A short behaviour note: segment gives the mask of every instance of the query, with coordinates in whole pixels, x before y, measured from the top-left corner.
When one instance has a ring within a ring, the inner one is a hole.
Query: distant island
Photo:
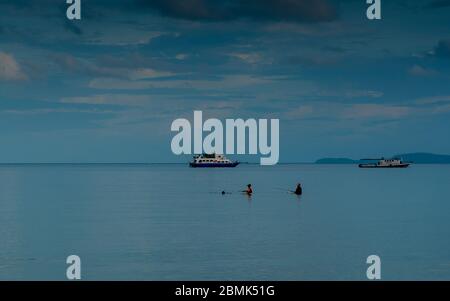
[[[385,157],[388,158],[400,158],[406,162],[411,162],[417,164],[450,164],[450,155],[444,155],[428,153],[407,153],[405,154],[398,154],[391,157]],[[319,164],[359,164],[366,161],[359,160],[355,160],[348,158],[321,158],[314,163]]]

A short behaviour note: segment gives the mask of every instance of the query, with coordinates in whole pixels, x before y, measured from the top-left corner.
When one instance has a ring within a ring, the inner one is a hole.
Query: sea
[[[406,169],[360,169],[354,165],[283,164],[269,167],[249,164],[227,169],[195,169],[182,164],[0,164],[0,280],[66,280],[67,257],[74,254],[81,259],[81,276],[83,280],[367,280],[368,256],[379,256],[382,280],[450,280],[450,165],[414,165]],[[303,187],[303,196],[297,196],[290,192],[299,182]],[[241,193],[251,183],[255,193],[250,197]]]

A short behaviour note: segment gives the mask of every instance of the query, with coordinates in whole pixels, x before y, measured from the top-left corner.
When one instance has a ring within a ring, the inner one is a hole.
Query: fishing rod
[[[275,187],[274,189],[286,192],[287,193],[295,193],[295,191],[283,188],[281,188]]]
[[[211,191],[208,193],[213,194],[219,194],[226,195],[238,193],[240,194],[244,193],[245,195],[246,191],[229,191],[223,190],[221,191]]]

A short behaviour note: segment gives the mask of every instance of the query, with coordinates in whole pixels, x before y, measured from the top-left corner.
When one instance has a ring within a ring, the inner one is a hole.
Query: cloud
[[[450,7],[450,0],[435,0],[431,2],[427,5],[427,7],[432,8],[437,8]]]
[[[311,117],[314,113],[314,107],[310,105],[305,105],[298,107],[288,111],[285,116],[289,119],[295,119]]]
[[[283,62],[290,65],[309,66],[330,66],[334,65],[339,62],[340,58],[335,56],[325,56],[321,54],[307,54],[305,55],[297,55],[289,56],[285,58],[283,58]]]
[[[238,19],[247,19],[259,21],[280,21],[303,22],[318,22],[331,21],[337,19],[337,9],[330,1],[326,0],[185,0],[181,1],[175,0],[138,0],[139,5],[148,7],[157,11],[163,15],[174,18],[198,21],[226,21]]]
[[[2,52],[0,52],[0,80],[23,80],[27,79],[27,77],[22,71],[20,66],[16,60],[12,55]]]
[[[142,106],[148,104],[151,100],[149,96],[145,95],[139,95],[117,94],[103,94],[99,95],[86,96],[72,97],[65,97],[60,100],[61,103],[69,104],[79,104],[102,105],[107,105],[130,106]]]
[[[94,109],[85,109],[63,108],[43,108],[41,109],[25,109],[19,110],[15,109],[11,110],[6,110],[0,111],[0,113],[6,114],[17,115],[30,115],[51,114],[71,113],[94,114],[111,114],[116,112],[109,110],[101,110],[93,108]]]
[[[285,111],[284,117],[288,120],[317,120],[340,121],[383,121],[406,118],[414,114],[422,114],[422,115],[434,113],[426,108],[418,108],[414,106],[408,106],[400,104],[359,103],[350,104],[346,103],[338,103],[327,101],[316,101],[312,102],[307,102],[300,106]]]
[[[419,105],[429,105],[446,104],[450,104],[450,95],[441,95],[437,96],[433,96],[422,98],[415,100],[415,103]]]
[[[154,31],[149,31],[144,29],[136,28],[128,26],[117,27],[103,28],[96,30],[95,34],[85,35],[86,44],[101,45],[123,46],[138,45],[144,45],[150,43],[154,39],[163,36],[169,33]]]
[[[437,74],[437,71],[436,71],[432,69],[425,68],[419,65],[415,65],[408,69],[408,74],[415,76],[423,77],[432,76]]]
[[[442,95],[440,96],[433,96],[412,100],[408,104],[402,103],[381,104],[379,103],[339,103],[328,101],[307,101],[300,106],[291,108],[287,110],[284,106],[279,108],[285,113],[283,115],[286,120],[304,120],[315,121],[319,120],[336,121],[359,121],[380,122],[384,123],[413,117],[428,117],[442,114],[446,114],[450,112],[450,95]]]
[[[195,89],[204,91],[213,90],[237,89],[245,87],[266,85],[273,82],[269,79],[246,75],[228,75],[218,79],[213,79],[209,80],[205,79],[194,80],[188,79],[158,80],[154,80],[148,81],[144,80],[134,81],[106,78],[96,78],[90,81],[88,86],[93,89],[130,90],[161,89]]]
[[[383,97],[385,92],[373,90],[346,90],[342,91],[336,90],[329,91],[331,90],[323,90],[318,92],[318,96],[325,97],[330,97],[339,98],[341,97],[349,99],[360,98],[370,98],[374,99]]]
[[[106,10],[113,12],[131,11],[137,13],[157,12],[164,16],[179,19],[199,21],[227,21],[239,19],[247,19],[259,21],[285,21],[305,23],[331,21],[336,19],[338,14],[335,0],[181,0],[132,0],[128,1],[110,0],[98,0],[90,2],[88,7],[83,13],[85,18],[93,19],[104,16]],[[5,0],[0,0],[0,6],[29,14],[38,11],[55,18],[64,13],[67,6],[64,0],[55,5],[54,0],[42,0],[38,1],[24,0],[9,1]],[[82,34],[80,30],[75,27],[67,27],[66,29],[76,34]]]
[[[443,39],[438,42],[438,43],[429,54],[430,54],[430,56],[441,58],[450,58],[450,39]]]
[[[176,74],[168,71],[159,71],[142,64],[148,65],[148,62],[143,62],[139,63],[140,57],[131,63],[132,59],[128,58],[128,62],[121,59],[110,57],[104,57],[97,60],[91,60],[78,58],[68,54],[55,54],[51,57],[57,65],[66,71],[73,73],[96,77],[115,78],[133,80],[137,80],[161,78],[173,76]]]
[[[235,58],[236,58],[248,64],[256,64],[262,61],[262,56],[258,53],[230,53],[229,56]]]
[[[152,79],[157,78],[174,76],[176,74],[169,72],[161,71],[157,71],[153,69],[149,68],[140,68],[133,70],[129,71],[128,75],[129,79],[133,80]]]
[[[348,118],[352,119],[367,118],[398,118],[407,116],[412,112],[410,107],[394,105],[394,106],[387,105],[373,104],[356,104],[346,109],[342,112],[342,116]]]
[[[178,54],[174,57],[178,60],[186,60],[189,56],[189,55],[184,53],[180,53]]]

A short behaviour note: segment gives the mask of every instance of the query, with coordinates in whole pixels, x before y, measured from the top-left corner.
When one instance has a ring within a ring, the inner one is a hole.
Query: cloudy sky
[[[305,162],[328,156],[341,156],[357,158],[419,151],[450,153],[450,4],[449,0],[383,1],[382,21],[370,21],[365,18],[366,0],[185,0],[181,1],[169,0],[82,0],[82,21],[67,21],[65,14],[65,1],[53,0],[0,0],[0,162],[182,162],[190,158],[174,156],[170,149],[170,123],[180,117],[192,118],[194,110],[203,110],[206,117],[229,118],[280,118],[280,161],[285,162]]]

